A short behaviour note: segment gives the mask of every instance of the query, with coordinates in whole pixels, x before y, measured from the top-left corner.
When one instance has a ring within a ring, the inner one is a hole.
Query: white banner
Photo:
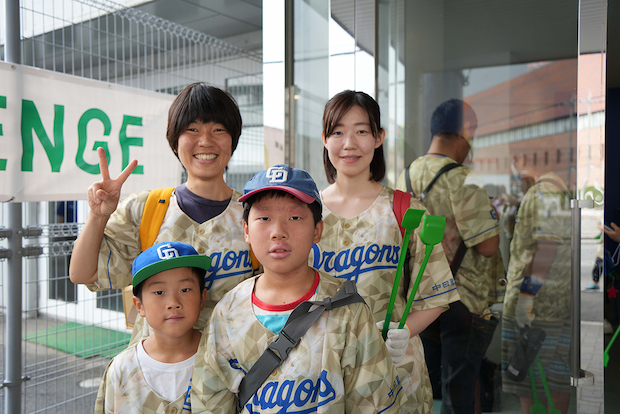
[[[85,199],[88,185],[101,179],[96,148],[102,145],[108,154],[110,175],[114,179],[132,159],[138,159],[138,166],[123,186],[123,194],[150,189],[178,185],[182,167],[172,152],[166,139],[167,113],[174,96],[105,83],[4,62],[0,62],[0,201],[52,201]]]

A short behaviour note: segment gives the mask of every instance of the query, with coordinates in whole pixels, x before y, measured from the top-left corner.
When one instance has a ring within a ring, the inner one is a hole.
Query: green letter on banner
[[[34,102],[27,100],[22,100],[21,134],[23,149],[21,168],[22,171],[33,171],[34,144],[33,141],[33,129],[44,148],[51,165],[52,172],[60,172],[64,154],[64,138],[63,134],[64,112],[64,106],[60,105],[54,105],[54,125],[53,129],[54,145],[49,139],[43,125]]]
[[[78,150],[75,161],[78,167],[84,171],[91,174],[100,174],[100,169],[99,164],[90,164],[84,161],[84,152],[86,148],[87,138],[87,126],[90,121],[94,119],[97,119],[101,121],[104,127],[104,136],[109,136],[111,131],[111,122],[108,116],[100,109],[93,108],[86,111],[80,118],[78,125]],[[93,146],[94,152],[99,147],[103,147],[105,151],[108,163],[111,161],[109,152],[108,143],[103,141],[96,141]]]
[[[122,151],[122,170],[129,164],[130,161],[129,146],[143,146],[143,138],[137,137],[127,137],[127,128],[129,125],[142,126],[142,118],[126,115],[124,115],[122,124],[119,135],[119,140]],[[143,166],[138,165],[133,171],[132,174],[143,174]]]
[[[5,159],[0,159],[0,171],[5,171],[6,169],[7,160]],[[6,97],[4,96],[0,96],[0,108],[6,108]],[[2,124],[0,124],[0,136],[4,135],[3,134],[2,128]]]

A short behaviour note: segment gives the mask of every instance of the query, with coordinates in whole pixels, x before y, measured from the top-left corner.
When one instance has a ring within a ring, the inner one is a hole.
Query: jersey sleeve
[[[97,267],[98,271],[98,279],[96,283],[85,285],[92,291],[119,289],[130,285],[132,276],[132,263],[134,259],[141,251],[139,232],[141,218],[149,191],[129,195],[120,201],[115,212],[111,215],[104,232],[104,236],[100,247]]]
[[[113,402],[114,393],[110,383],[109,376],[110,366],[112,365],[113,359],[108,364],[105,370],[97,393],[95,405],[94,414],[105,414],[113,412],[113,403],[111,411],[109,407],[106,407],[106,400],[109,404],[111,398]]]
[[[495,211],[491,204],[486,191],[482,184],[475,174],[471,173],[465,177],[463,184],[459,186],[455,193],[451,198],[452,208],[457,228],[467,248],[472,247],[500,233],[499,225]]]
[[[450,303],[459,300],[459,297],[449,264],[447,260],[441,243],[434,246],[426,267],[422,275],[419,287],[410,310],[411,312],[439,307],[447,308]],[[411,269],[411,278],[407,294],[407,299],[411,295],[415,282],[417,276],[421,268],[425,253],[425,246],[420,237],[422,222],[419,227],[415,229],[410,238],[409,249],[411,256],[409,268]],[[426,209],[417,199],[411,199],[410,208],[419,209]]]
[[[346,330],[346,339],[341,362],[343,373],[345,400],[345,412],[353,414],[373,413],[398,413],[402,405],[407,399],[393,363],[379,331],[376,327],[369,309],[365,304],[359,303],[356,310],[352,312],[352,319],[348,322],[349,329]]]
[[[193,412],[201,412],[212,414],[236,414],[237,394],[231,391],[233,382],[238,386],[243,376],[240,370],[233,370],[228,361],[233,359],[227,357],[229,340],[225,329],[221,329],[223,320],[220,306],[216,306],[208,325],[205,329],[206,334],[201,338],[193,372],[193,376],[196,380],[191,389],[191,404]]]

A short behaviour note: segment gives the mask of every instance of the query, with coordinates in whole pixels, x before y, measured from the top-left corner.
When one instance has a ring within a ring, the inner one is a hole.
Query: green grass
[[[111,358],[127,347],[130,340],[131,334],[90,325],[85,325],[71,322],[63,324],[25,336],[23,339],[40,344],[71,354],[82,357],[89,357],[97,355]]]

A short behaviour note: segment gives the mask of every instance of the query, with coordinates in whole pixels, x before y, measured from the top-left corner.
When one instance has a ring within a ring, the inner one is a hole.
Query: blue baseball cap
[[[248,181],[244,187],[244,193],[237,201],[243,202],[253,195],[262,191],[271,190],[281,190],[289,193],[304,202],[310,204],[316,201],[322,206],[319,192],[313,179],[307,172],[301,169],[297,169],[285,164],[280,164],[257,173],[253,178]]]
[[[178,242],[162,242],[152,246],[140,254],[134,259],[132,269],[132,284],[134,287],[141,283],[148,278],[163,271],[176,268],[187,267],[192,267],[207,270],[210,268],[211,258],[205,255],[201,255],[189,244]]]

